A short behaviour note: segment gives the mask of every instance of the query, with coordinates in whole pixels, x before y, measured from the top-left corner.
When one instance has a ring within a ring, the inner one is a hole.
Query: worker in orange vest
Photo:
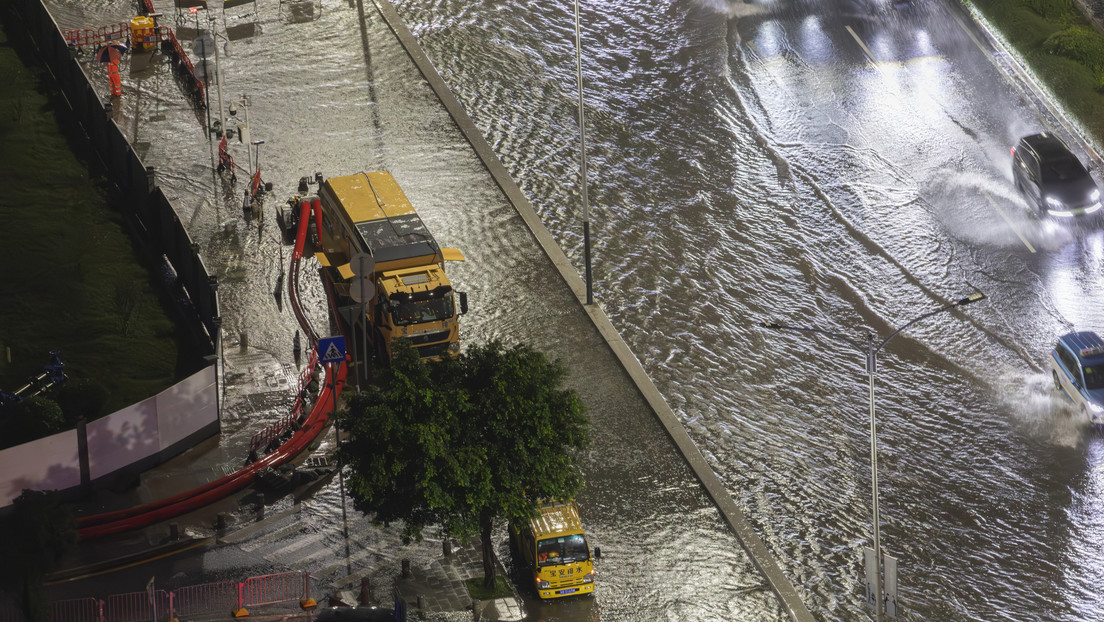
[[[111,96],[121,96],[122,94],[121,78],[119,68],[119,62],[117,59],[113,59],[107,64],[107,68],[109,76],[111,92]]]

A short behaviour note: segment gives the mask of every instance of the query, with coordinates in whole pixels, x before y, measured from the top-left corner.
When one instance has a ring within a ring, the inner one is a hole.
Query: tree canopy
[[[41,438],[64,430],[68,427],[60,406],[53,400],[40,396],[9,403],[0,410],[0,448],[6,448]]]
[[[495,517],[522,522],[535,514],[539,499],[573,497],[582,484],[576,463],[578,452],[589,444],[588,423],[582,402],[573,390],[562,387],[567,372],[562,364],[523,344],[508,348],[498,341],[470,347],[456,359],[424,364],[410,347],[398,347],[390,367],[381,371],[378,382],[351,397],[339,417],[339,427],[351,434],[338,451],[351,472],[347,485],[355,507],[380,522],[404,521],[404,536],[419,538],[425,526],[436,525],[446,534],[464,539],[477,532],[482,536],[486,584],[495,584],[491,531]]]

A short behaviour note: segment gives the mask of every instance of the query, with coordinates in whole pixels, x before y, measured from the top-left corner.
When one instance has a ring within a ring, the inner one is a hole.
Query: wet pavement
[[[329,174],[384,168],[392,170],[443,246],[460,246],[469,260],[450,272],[472,300],[473,312],[463,319],[463,339],[526,341],[562,360],[571,371],[569,382],[589,407],[594,442],[583,463],[588,485],[578,498],[592,543],[606,551],[595,596],[549,603],[522,598],[525,618],[549,620],[635,619],[676,615],[681,619],[782,619],[786,617],[769,588],[616,355],[634,358],[628,349],[610,350],[611,335],[600,333],[557,267],[541,250],[523,218],[503,194],[373,6],[357,3],[306,14],[261,6],[261,36],[227,43],[234,51],[223,56],[224,93],[249,91],[252,137],[263,138],[264,179],[278,183],[268,201],[283,201],[300,176],[320,169]],[[226,346],[226,382],[224,429],[216,454],[236,465],[235,431],[243,438],[285,413],[272,386],[287,374],[294,321],[273,296],[289,252],[279,242],[272,220],[273,204],[243,214],[238,187],[214,174],[214,145],[203,130],[204,115],[189,108],[163,62],[156,56],[131,66],[123,97],[112,113],[143,152],[220,279]],[[378,527],[346,510],[340,482],[331,480],[308,497],[283,496],[264,506],[266,516],[289,514],[266,524],[265,532],[242,542],[220,541],[215,520],[242,526],[257,519],[258,497],[245,494],[207,512],[178,520],[177,534],[214,540],[184,556],[151,562],[125,579],[119,574],[101,581],[117,590],[130,581],[140,589],[151,570],[178,583],[286,570],[309,569],[322,592],[344,591],[368,576],[379,594],[395,587],[401,558],[429,573],[441,556],[439,539],[402,546],[395,528]],[[75,4],[51,3],[63,28],[93,19],[105,21],[129,16],[126,3]],[[304,277],[304,303],[316,324],[325,327],[325,309],[319,285]],[[129,543],[102,544],[122,547],[163,541],[172,530],[161,524]],[[208,472],[219,469],[187,454],[168,470]],[[149,474],[135,492],[143,498],[172,478]],[[325,52],[305,60],[300,43],[306,39]],[[509,560],[503,528],[495,537],[500,559]],[[175,22],[183,40],[191,20],[186,15]],[[239,341],[248,341],[245,359],[233,359]],[[242,146],[234,145],[235,157],[244,161]],[[325,455],[329,439],[316,450]]]

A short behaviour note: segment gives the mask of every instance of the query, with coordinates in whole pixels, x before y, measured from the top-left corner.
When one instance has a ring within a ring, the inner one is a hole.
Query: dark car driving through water
[[[1011,150],[1013,157],[1012,171],[1015,184],[1029,206],[1035,209],[1040,217],[1048,216],[1068,218],[1086,216],[1094,213],[1101,209],[1100,191],[1086,168],[1063,141],[1052,133],[1044,132],[1023,137]]]

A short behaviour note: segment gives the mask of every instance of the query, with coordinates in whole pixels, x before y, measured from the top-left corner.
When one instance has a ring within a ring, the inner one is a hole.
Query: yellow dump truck
[[[548,599],[593,592],[595,573],[588,542],[574,500],[544,502],[540,504],[538,515],[525,524],[511,524],[509,530],[513,552],[521,558],[514,561],[525,567],[528,575],[532,577],[537,594],[543,599]],[[596,548],[595,556],[601,555]]]
[[[319,189],[316,196],[295,196],[278,212],[278,220],[285,233],[299,222],[305,204],[310,205],[310,223],[322,275],[341,317],[348,325],[354,350],[367,343],[367,352],[389,361],[395,339],[405,339],[425,359],[437,359],[459,353],[459,315],[467,312],[467,298],[463,292],[455,292],[445,272],[445,261],[464,261],[458,249],[440,248],[390,172],[378,171],[323,179],[319,173],[314,177]],[[308,179],[300,181],[300,192],[304,192]]]

